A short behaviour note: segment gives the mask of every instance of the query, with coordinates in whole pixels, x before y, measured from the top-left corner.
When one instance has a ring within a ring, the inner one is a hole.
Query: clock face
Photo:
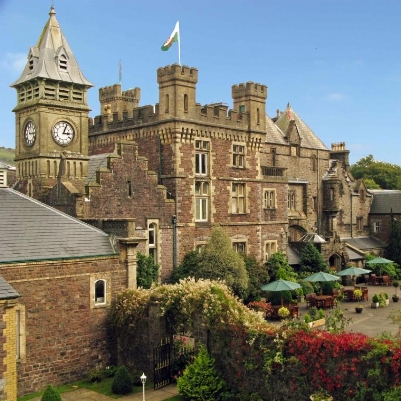
[[[74,137],[74,130],[72,126],[67,122],[63,121],[60,121],[54,125],[52,132],[52,135],[56,143],[57,143],[64,146],[70,144]]]
[[[24,131],[24,139],[27,146],[31,146],[34,144],[36,137],[36,129],[34,123],[31,121],[29,121],[26,125]]]

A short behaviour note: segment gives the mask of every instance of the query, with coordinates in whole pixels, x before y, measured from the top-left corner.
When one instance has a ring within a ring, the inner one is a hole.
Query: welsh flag
[[[174,42],[178,42],[179,40],[179,22],[177,21],[174,29],[170,36],[164,44],[162,45],[161,50],[166,51],[171,47]]]

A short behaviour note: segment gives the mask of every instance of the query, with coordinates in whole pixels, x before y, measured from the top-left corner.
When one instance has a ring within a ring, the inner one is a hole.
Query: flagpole
[[[178,51],[179,65],[181,66],[180,48],[180,41],[181,43],[180,34],[180,27],[178,30]],[[179,25],[179,22],[178,23]]]

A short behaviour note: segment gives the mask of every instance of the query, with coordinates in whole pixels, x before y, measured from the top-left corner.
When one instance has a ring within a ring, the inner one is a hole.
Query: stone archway
[[[341,256],[336,253],[333,253],[329,258],[329,266],[332,267],[334,266],[335,267],[337,272],[341,270],[342,268],[342,260]]]
[[[293,225],[289,227],[289,242],[296,242],[300,240],[307,232],[307,230],[301,226],[297,225]]]

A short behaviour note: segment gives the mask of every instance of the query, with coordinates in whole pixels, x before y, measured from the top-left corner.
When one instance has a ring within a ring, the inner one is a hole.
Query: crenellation
[[[198,80],[198,71],[196,68],[185,66],[181,66],[178,64],[174,64],[164,67],[158,68],[157,73],[157,82],[160,84],[172,80],[183,80],[191,82],[194,84],[196,84]]]
[[[233,85],[232,88],[232,97],[235,98],[246,96],[254,96],[259,97],[263,99],[267,99],[267,87],[268,86],[257,83],[250,81],[246,83],[241,83],[237,85]]]

